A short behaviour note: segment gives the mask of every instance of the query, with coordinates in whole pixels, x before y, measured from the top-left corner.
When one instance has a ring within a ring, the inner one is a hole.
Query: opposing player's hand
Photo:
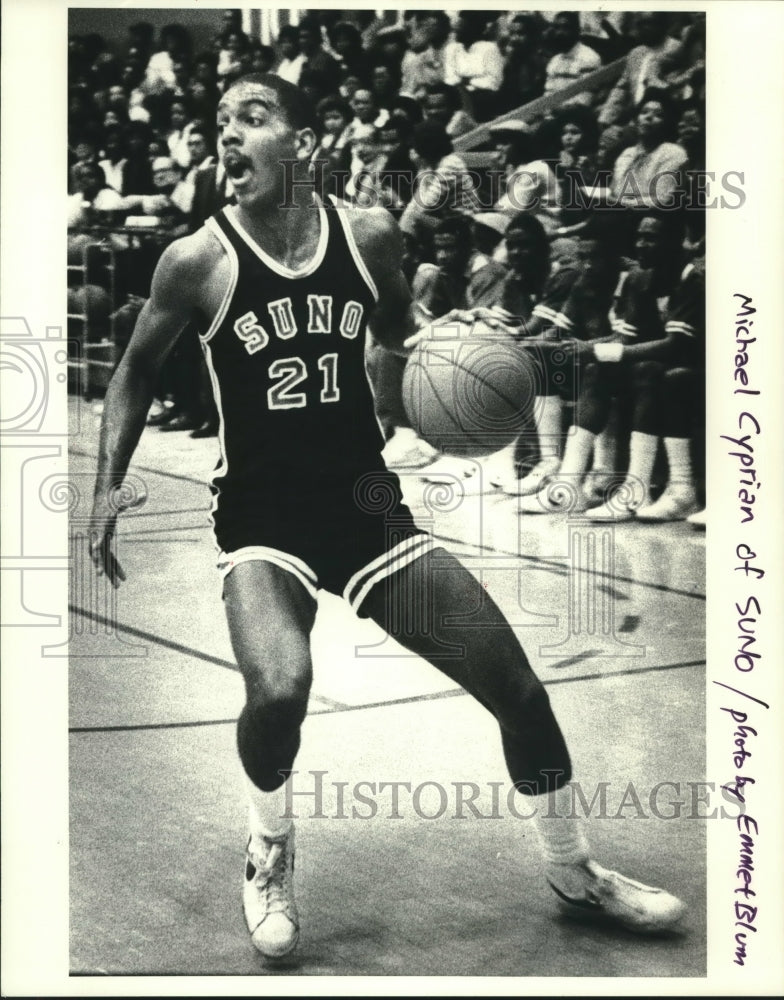
[[[404,341],[404,347],[412,348],[422,341],[431,337],[430,331],[432,327],[448,325],[454,323],[462,323],[470,325],[473,333],[478,336],[490,334],[497,330],[515,331],[520,325],[519,319],[506,310],[500,307],[477,307],[469,309],[454,309],[435,320]]]

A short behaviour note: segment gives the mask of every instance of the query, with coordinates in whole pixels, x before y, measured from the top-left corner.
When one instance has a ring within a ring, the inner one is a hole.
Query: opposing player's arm
[[[201,290],[208,276],[211,263],[208,255],[199,252],[203,236],[180,240],[170,245],[162,255],[153,277],[150,297],[139,315],[131,340],[107,390],[102,421],[91,530],[91,555],[98,568],[105,571],[115,585],[125,576],[111,553],[111,542],[117,515],[117,504],[112,499],[112,491],[121,484],[143,430],[161,366],[185,325],[199,310]]]

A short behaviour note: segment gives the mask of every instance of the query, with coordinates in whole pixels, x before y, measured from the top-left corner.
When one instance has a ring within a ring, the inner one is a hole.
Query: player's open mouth
[[[224,165],[228,176],[234,183],[246,180],[251,174],[253,167],[252,161],[247,157],[238,153],[228,153],[224,155]]]

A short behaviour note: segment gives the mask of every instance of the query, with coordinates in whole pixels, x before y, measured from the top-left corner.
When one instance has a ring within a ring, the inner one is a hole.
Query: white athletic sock
[[[669,466],[669,481],[668,486],[673,486],[680,492],[693,494],[695,490],[690,447],[691,443],[689,438],[665,438],[664,442]]]
[[[291,818],[286,818],[286,790],[291,779],[290,777],[277,789],[271,792],[264,792],[255,785],[246,774],[245,778],[249,797],[249,830],[254,839],[262,838],[274,839],[284,836],[291,829],[292,823]]]
[[[533,797],[537,809],[533,823],[545,863],[547,877],[568,894],[580,894],[584,888],[587,876],[585,865],[589,860],[589,848],[582,818],[575,814],[572,789],[569,782],[556,791]]]
[[[540,458],[558,458],[560,453],[560,441],[562,426],[562,401],[558,395],[536,397],[535,404],[536,424],[540,454]]]
[[[626,481],[632,486],[634,499],[643,504],[647,502],[650,489],[651,478],[657,453],[659,440],[657,436],[635,431],[631,433],[630,446],[630,458]],[[642,496],[639,495],[642,490]]]
[[[568,433],[560,474],[564,479],[572,477],[578,482],[587,472],[592,455],[596,435],[582,427],[576,426]]]

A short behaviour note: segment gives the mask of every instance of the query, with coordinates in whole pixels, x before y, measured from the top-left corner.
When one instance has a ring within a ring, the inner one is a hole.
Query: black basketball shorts
[[[270,478],[266,487],[250,493],[232,488],[219,490],[213,512],[216,542],[220,552],[217,566],[224,578],[241,562],[260,560],[271,563],[293,574],[315,599],[319,588],[343,596],[357,613],[371,588],[433,549],[437,543],[417,525],[403,500],[397,476],[386,471],[367,473],[348,480],[326,485],[294,488],[283,479]]]

